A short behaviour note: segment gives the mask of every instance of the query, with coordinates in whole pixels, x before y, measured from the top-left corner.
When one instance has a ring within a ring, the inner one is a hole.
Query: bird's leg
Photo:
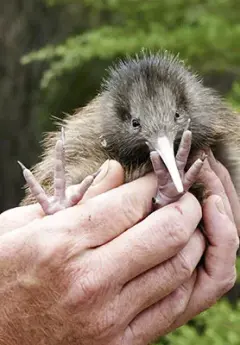
[[[54,179],[54,197],[48,197],[46,193],[34,176],[31,171],[24,166],[21,162],[18,162],[21,167],[23,171],[23,174],[27,184],[30,189],[32,194],[41,206],[44,212],[48,215],[53,214],[63,209],[76,205],[81,200],[88,189],[92,184],[95,178],[99,172],[92,175],[87,176],[80,184],[71,189],[71,193],[67,196],[66,195],[65,161],[64,142],[64,132],[62,128],[62,134],[61,138],[57,142],[55,148],[55,156]]]
[[[183,182],[184,192],[182,193],[178,193],[173,183],[169,173],[160,156],[156,151],[152,151],[150,155],[153,166],[154,172],[156,173],[158,180],[158,192],[156,198],[152,201],[160,206],[164,206],[168,204],[177,200],[183,193],[187,192],[196,180],[204,162],[206,155],[204,155],[200,158],[195,161],[186,173],[184,169],[186,166],[189,154],[191,147],[192,135],[190,130],[184,130],[182,138],[176,156],[176,164]]]

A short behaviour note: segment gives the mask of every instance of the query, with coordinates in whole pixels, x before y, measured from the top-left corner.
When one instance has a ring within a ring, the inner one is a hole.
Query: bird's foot
[[[178,193],[174,184],[173,183],[169,173],[159,155],[156,151],[152,151],[150,155],[154,171],[158,179],[158,191],[157,196],[153,199],[153,203],[158,205],[162,207],[179,199],[184,193],[188,191],[196,180],[205,160],[208,155],[204,154],[193,163],[187,172],[185,172],[185,169],[191,147],[192,138],[192,134],[190,130],[185,130],[182,137],[176,156],[176,164],[180,174],[183,183],[184,191],[183,193]]]
[[[46,193],[34,176],[31,171],[24,166],[21,162],[18,162],[22,169],[24,177],[29,188],[32,194],[41,206],[46,215],[50,215],[55,213],[61,210],[75,205],[80,202],[83,197],[89,188],[92,184],[95,178],[98,174],[98,172],[92,175],[87,176],[81,183],[70,190],[67,196],[66,189],[65,164],[64,137],[64,131],[62,127],[62,134],[61,138],[57,142],[55,148],[55,156],[54,179],[54,197],[48,197]]]

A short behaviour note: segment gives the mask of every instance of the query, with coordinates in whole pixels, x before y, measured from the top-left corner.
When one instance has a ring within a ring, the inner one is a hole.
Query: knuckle
[[[180,217],[174,217],[176,218],[169,219],[163,224],[164,232],[165,230],[167,236],[173,241],[173,245],[178,248],[182,247],[188,242],[189,238],[189,233],[186,226],[184,225],[182,219],[181,221]]]
[[[173,306],[174,308],[174,315],[176,319],[178,317],[185,311],[188,300],[189,291],[188,290],[184,285],[181,285],[177,290],[175,295],[174,298]]]
[[[239,238],[236,231],[230,231],[232,232],[227,232],[225,242],[228,248],[232,250],[233,249],[237,251],[239,247]]]
[[[209,294],[208,305],[209,306],[213,305],[218,300],[233,288],[235,284],[237,277],[236,269],[235,268],[225,277],[223,277],[217,281],[215,279],[212,283],[211,293]]]
[[[135,344],[137,338],[138,339],[139,339],[138,334],[135,334],[135,326],[130,323],[127,327],[122,337],[121,342],[120,344],[123,345]]]
[[[221,296],[225,294],[234,287],[235,283],[236,283],[237,275],[236,269],[234,269],[230,275],[229,273],[229,275],[226,279],[222,281],[220,289]]]
[[[121,206],[126,222],[132,225],[141,220],[145,217],[147,212],[145,211],[149,208],[145,205],[143,200],[139,199],[138,195],[134,193],[124,193],[121,200],[122,208]]]
[[[187,294],[186,288],[180,286],[174,293],[172,297],[169,301],[168,306],[164,309],[163,314],[164,323],[166,328],[167,328],[185,311],[188,299],[186,298]]]
[[[178,316],[177,309],[175,305],[172,305],[175,303],[169,302],[169,304],[162,312],[162,316],[164,327],[165,328],[167,329],[175,320]]]
[[[105,294],[109,284],[108,284],[102,280],[99,274],[97,274],[95,270],[87,270],[86,268],[86,272],[85,272],[79,276],[76,282],[77,290],[77,298],[78,304],[86,304],[86,303],[90,305],[95,304],[98,299],[103,297]]]
[[[87,308],[92,308],[92,306],[96,304],[100,296],[102,296],[101,290],[101,285],[91,272],[84,272],[81,276],[69,277],[70,282],[68,287],[68,291],[65,299],[64,300],[64,306],[66,310],[73,315],[78,313]],[[95,317],[94,315],[94,319],[96,319]]]
[[[105,310],[105,312],[101,314],[101,317],[98,317],[96,322],[95,325],[93,333],[93,337],[98,338],[98,340],[107,338],[115,333],[118,323],[117,315],[116,311],[112,305],[112,310]]]
[[[174,259],[175,264],[176,268],[175,267],[176,274],[178,274],[181,278],[183,280],[190,278],[192,274],[193,270],[193,268],[189,259],[184,254],[180,252]]]
[[[67,284],[67,292],[62,302],[65,308],[69,314],[74,315],[84,312],[87,308],[92,309],[96,305],[100,297],[102,297],[102,287],[97,278],[90,272],[81,272],[79,275],[75,270],[75,275],[71,274],[68,275],[69,281]],[[98,315],[92,314],[92,322],[97,323]]]
[[[168,276],[170,280],[176,280],[176,276],[178,280],[182,282],[191,277],[192,271],[193,270],[190,263],[187,259],[182,253],[178,253],[176,256],[171,259],[167,261],[166,267],[167,275]]]
[[[95,302],[96,298],[96,297],[99,293],[101,289],[98,279],[91,273],[93,272],[89,272],[89,273],[83,276],[78,280],[79,294],[80,299],[85,302],[86,301],[90,302],[94,300]]]
[[[80,306],[85,304],[92,305],[96,303],[100,299],[98,298],[104,299],[104,297],[107,293],[110,288],[111,283],[104,273],[101,269],[96,269],[96,260],[100,267],[102,267],[101,260],[102,262],[100,254],[96,259],[96,254],[92,260],[91,253],[89,257],[86,255],[81,265],[75,263],[71,268],[69,272],[70,290],[72,285],[74,288],[72,292],[75,296],[74,300],[76,305]]]

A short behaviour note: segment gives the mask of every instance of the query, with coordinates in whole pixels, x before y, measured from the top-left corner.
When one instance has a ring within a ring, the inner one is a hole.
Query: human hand
[[[228,171],[222,164],[215,159],[211,151],[208,154],[208,158],[205,162],[200,177],[200,181],[205,185],[206,197],[203,208],[204,234],[208,243],[204,258],[204,263],[196,269],[197,274],[196,283],[187,307],[181,316],[169,327],[168,332],[184,324],[202,311],[210,307],[221,297],[233,287],[236,279],[236,271],[235,267],[236,257],[236,252],[239,247],[240,212],[240,205],[239,200]]]
[[[213,274],[213,283],[208,275],[203,277],[200,281],[207,284],[210,299],[199,286],[199,271],[192,273],[200,258],[204,249],[203,237],[198,231],[194,232],[193,221],[196,225],[201,215],[198,202],[188,193],[180,201],[154,213],[124,233],[118,228],[123,219],[126,229],[148,215],[151,208],[151,197],[156,189],[154,176],[148,176],[132,184],[126,185],[115,191],[108,192],[114,198],[108,199],[108,194],[101,196],[103,203],[95,203],[97,198],[92,199],[91,203],[100,213],[90,223],[96,227],[87,233],[88,236],[81,236],[79,214],[73,213],[78,221],[76,231],[73,217],[60,217],[61,213],[45,218],[59,220],[40,226],[44,230],[39,232],[39,223],[31,222],[32,231],[28,232],[27,239],[35,236],[34,240],[26,242],[26,227],[18,230],[18,240],[16,244],[16,234],[7,240],[7,248],[11,248],[11,244],[15,243],[15,254],[7,251],[8,259],[15,258],[15,263],[20,265],[18,285],[13,274],[9,279],[16,292],[10,300],[15,303],[10,304],[14,318],[7,311],[1,315],[16,321],[8,323],[8,327],[14,324],[17,332],[16,339],[23,339],[22,344],[32,343],[38,337],[47,344],[99,344],[109,342],[113,344],[146,344],[157,336],[164,334],[184,323],[202,310],[207,308],[233,284],[233,258],[228,260],[222,270],[221,262],[214,266],[212,273],[221,269],[221,276]],[[58,283],[60,276],[64,280],[58,273],[66,268],[66,260],[81,273],[81,269],[86,262],[84,281],[88,284],[82,285],[81,274],[72,274],[64,285],[66,298],[62,300],[63,293]],[[66,228],[71,228],[77,254],[64,259],[62,241],[66,240]],[[204,209],[209,209],[211,223],[206,228],[215,232],[219,222],[217,208],[207,206],[207,202]],[[229,227],[229,219],[225,218],[224,223],[229,230],[225,239],[233,238],[236,230],[233,225]],[[94,241],[103,236],[95,248],[83,246],[83,238],[88,243],[92,236]],[[123,272],[126,279],[129,272],[133,277],[123,286],[119,283]],[[104,207],[112,209],[111,220],[104,219]],[[9,338],[9,344],[13,343],[9,336],[12,331],[6,328],[7,334],[4,338],[4,345]],[[28,256],[38,252],[38,260],[29,262]],[[134,277],[133,268],[144,272]],[[48,254],[42,265],[41,255],[46,254],[46,249]],[[161,264],[164,254],[170,259]],[[186,225],[187,217],[192,217],[191,224]],[[48,278],[49,271],[54,274],[50,282]],[[22,318],[21,310],[26,310],[26,317]],[[85,213],[85,225],[90,225]],[[47,241],[50,231],[53,241]],[[233,240],[229,250],[234,251]],[[170,213],[171,223],[165,216]],[[173,241],[169,253],[169,240]],[[119,205],[124,205],[121,215]],[[77,246],[74,240],[81,238]],[[3,288],[6,281],[6,274],[2,284]],[[93,298],[87,299],[86,292]],[[19,258],[19,252],[26,258]],[[116,214],[120,217],[117,225]],[[31,270],[35,265],[39,270]],[[79,256],[82,260],[73,261]],[[148,271],[148,264],[153,267]],[[24,269],[29,274],[22,274]],[[17,270],[11,265],[15,274]],[[98,227],[94,221],[100,222]],[[81,249],[85,250],[81,257]],[[84,286],[88,288],[82,292]],[[1,303],[4,308],[7,304]],[[41,249],[36,252],[34,248]],[[109,205],[104,204],[108,200]],[[87,268],[92,269],[89,273]],[[34,334],[35,339],[30,334]]]
[[[1,306],[0,325],[0,343],[11,345],[15,343],[28,344],[37,343],[70,345],[77,344],[147,344],[148,338],[139,339],[136,333],[144,328],[146,334],[152,340],[157,330],[150,332],[155,303],[162,304],[161,314],[163,320],[175,320],[185,308],[190,297],[196,276],[193,272],[203,253],[205,244],[202,234],[195,229],[201,217],[201,208],[196,199],[190,194],[186,194],[179,202],[168,206],[151,214],[152,204],[151,200],[156,191],[156,180],[153,174],[93,198],[77,206],[43,218],[34,217],[25,225],[20,221],[22,226],[11,230],[2,234],[0,245]],[[149,322],[141,324],[147,315]],[[162,324],[158,330],[165,329]],[[175,302],[171,296],[177,296]],[[177,300],[180,295],[181,303]]]
[[[207,191],[209,195],[213,194],[212,187],[214,185],[215,194],[220,195],[223,199],[224,203],[228,216],[235,222],[238,232],[239,237],[240,235],[240,204],[239,199],[231,179],[230,175],[228,171],[220,162],[216,160],[212,152],[213,151],[209,151],[208,156],[208,162],[205,166],[205,176],[209,178],[202,176],[203,183],[205,183]],[[215,179],[217,175],[218,179]]]
[[[81,203],[95,196],[117,187],[124,183],[124,173],[123,169],[120,164],[116,161],[112,160],[108,160],[102,165],[101,170],[99,174],[95,180],[93,184],[86,193],[82,199]],[[45,216],[45,215],[40,205],[36,203],[31,205],[19,207],[14,208],[6,211],[0,215],[0,236],[4,233],[26,225],[33,220],[41,218]],[[80,185],[73,185],[67,188],[66,193],[69,194],[73,189],[78,187]]]

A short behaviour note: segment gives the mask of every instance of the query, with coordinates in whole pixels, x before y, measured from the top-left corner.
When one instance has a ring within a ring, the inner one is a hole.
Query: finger
[[[129,325],[125,332],[125,337],[129,341],[125,343],[136,345],[143,345],[148,344],[154,341],[159,337],[166,334],[169,330],[176,319],[178,319],[185,310],[187,306],[193,290],[196,277],[194,273],[189,280],[183,284],[176,290],[161,301],[150,307],[138,315]]]
[[[0,222],[1,226],[0,231],[0,235],[11,231],[21,227],[29,223],[35,219],[44,217],[44,212],[39,204],[33,204],[33,205],[17,207],[6,211],[1,214],[0,217]]]
[[[209,197],[207,201],[203,207],[203,218],[205,226],[205,230],[204,233],[208,240],[209,244],[206,252],[205,263],[205,269],[209,276],[213,278],[218,279],[222,278],[225,273],[224,268],[225,270],[227,266],[230,270],[235,267],[236,253],[239,243],[237,232],[235,225],[229,218],[225,210],[225,207],[220,197],[216,196],[211,196],[213,197]]]
[[[199,266],[197,281],[187,309],[178,321],[173,325],[172,329],[173,329],[185,323],[196,315],[210,307],[221,297],[233,287],[236,279],[236,271],[235,267],[236,257],[236,252],[239,245],[239,241],[236,228],[234,224],[229,218],[224,210],[224,206],[219,196],[210,196],[204,206],[203,214],[205,225],[205,234],[209,242],[209,245],[205,255],[204,266]]]
[[[86,239],[89,247],[95,247],[106,243],[134,225],[147,216],[152,211],[152,198],[155,194],[156,190],[156,178],[154,174],[149,174],[134,181],[87,200],[86,202],[64,210],[55,214],[48,219],[49,226],[53,227],[53,232],[65,231],[76,236],[78,234]]]
[[[76,205],[79,201],[83,202],[95,196],[105,192],[111,189],[115,188],[124,183],[124,171],[120,163],[116,161],[112,160],[107,160],[101,167],[97,173],[96,177],[94,179],[94,175],[87,176],[80,184],[68,187],[67,192],[67,197],[68,201],[71,206]]]
[[[211,195],[219,195],[221,198],[224,204],[224,206],[226,210],[229,217],[233,220],[233,216],[230,203],[229,202],[227,195],[223,186],[220,180],[213,170],[211,168],[209,164],[207,159],[206,159],[200,172],[199,177],[199,181],[203,184],[205,189],[204,194],[205,194],[205,198],[209,197]]]
[[[104,193],[111,189],[115,188],[123,184],[124,182],[124,171],[120,163],[116,161],[112,160],[107,160],[109,161],[105,162],[99,175],[97,176],[92,185],[84,196],[82,201],[85,201],[100,194]]]
[[[125,310],[126,320],[130,321],[138,314],[150,306],[154,304],[177,289],[181,285],[186,281],[189,280],[201,258],[205,249],[205,242],[204,237],[198,229],[194,233],[185,247],[175,256],[156,267],[137,277],[124,286],[120,294],[120,309]],[[128,314],[126,316],[126,309]]]
[[[219,178],[222,183],[226,193],[231,206],[231,208],[234,218],[239,234],[240,236],[240,205],[239,198],[236,191],[228,171],[220,162],[216,161],[216,160],[211,150],[210,150],[208,154],[208,160],[211,168]]]
[[[116,238],[99,249],[101,258],[109,268],[109,275],[118,273],[118,280],[122,285],[144,272],[158,265],[178,253],[186,244],[195,230],[201,218],[201,208],[196,198],[191,194],[187,192],[180,200],[154,212],[141,222]],[[109,262],[109,253],[111,253],[111,262]],[[131,245],[131,250],[128,249]]]

